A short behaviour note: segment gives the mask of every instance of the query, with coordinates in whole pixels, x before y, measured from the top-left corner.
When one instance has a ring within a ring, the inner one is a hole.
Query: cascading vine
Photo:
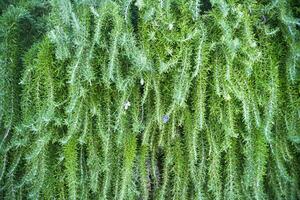
[[[99,1],[77,0],[16,0],[0,3],[0,199],[207,199],[300,199],[300,81],[299,77],[300,55],[300,3],[296,0],[243,1],[235,0],[125,0],[107,0]]]

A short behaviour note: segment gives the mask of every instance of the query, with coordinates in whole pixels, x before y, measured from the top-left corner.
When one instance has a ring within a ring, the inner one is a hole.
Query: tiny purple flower
[[[163,121],[163,123],[167,123],[169,120],[169,115],[164,115],[162,119]]]

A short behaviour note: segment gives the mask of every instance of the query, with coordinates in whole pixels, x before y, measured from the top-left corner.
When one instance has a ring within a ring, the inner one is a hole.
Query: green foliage
[[[0,1],[0,199],[205,199],[300,199],[300,81],[299,76],[300,54],[300,4],[294,0],[275,1],[199,0],[129,0],[125,1],[57,0],[45,1],[29,0]]]

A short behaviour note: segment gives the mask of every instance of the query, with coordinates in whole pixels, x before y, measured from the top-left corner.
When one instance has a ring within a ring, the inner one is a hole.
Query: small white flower
[[[171,30],[172,30],[174,26],[173,23],[171,23],[168,25],[168,29]]]
[[[140,83],[143,87],[144,84],[144,80],[145,79],[141,78]]]
[[[124,109],[127,110],[131,105],[129,101],[126,101],[124,104]]]

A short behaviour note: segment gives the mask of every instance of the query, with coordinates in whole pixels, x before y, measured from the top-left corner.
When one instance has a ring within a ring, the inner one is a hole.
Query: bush
[[[62,0],[40,1],[36,0],[0,2],[0,162],[0,198],[8,199],[233,199],[300,199],[300,87],[299,83],[300,37],[300,4],[295,0],[270,1],[180,0],[150,1],[136,0],[117,1]]]

